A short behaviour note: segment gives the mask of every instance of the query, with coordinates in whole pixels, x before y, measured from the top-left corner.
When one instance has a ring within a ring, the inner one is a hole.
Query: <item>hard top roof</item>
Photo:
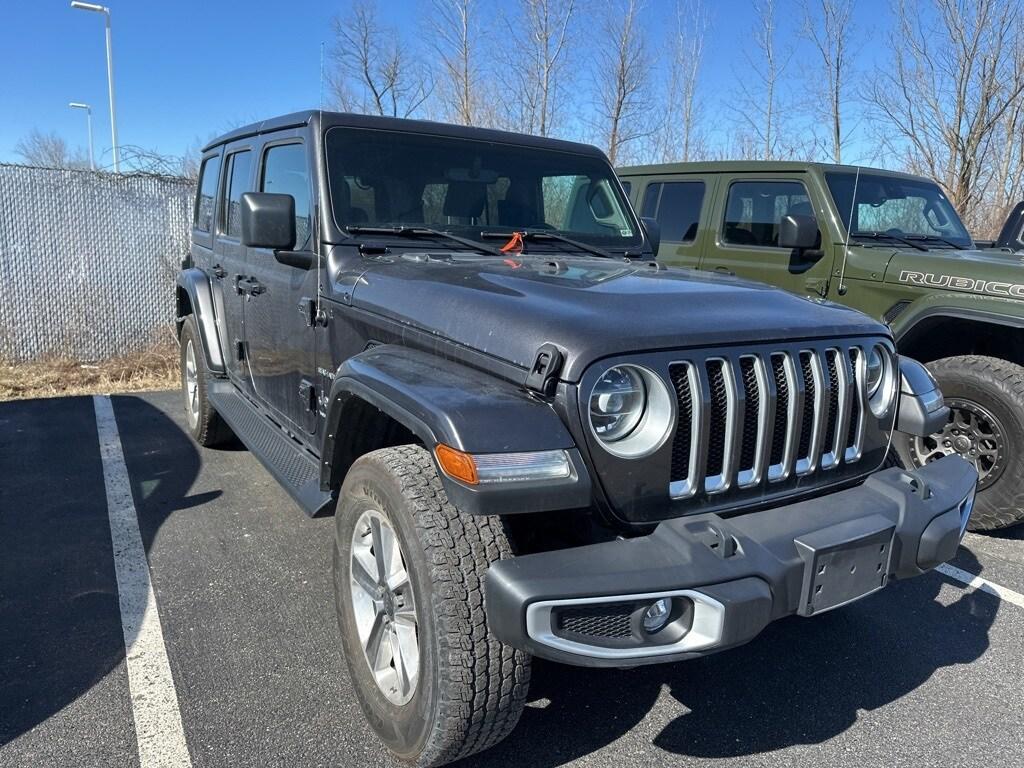
[[[729,160],[723,161],[685,162],[630,166],[617,168],[617,173],[622,177],[679,174],[750,173],[775,173],[844,171],[854,173],[859,166],[862,171],[902,178],[917,180],[932,181],[924,177],[901,172],[862,166],[844,165],[815,162],[748,160]]]
[[[241,127],[216,138],[203,148],[204,153],[215,147],[238,139],[279,130],[319,124],[325,129],[337,126],[426,134],[471,140],[520,145],[534,148],[549,149],[603,157],[603,153],[592,145],[549,138],[483,128],[448,124],[439,122],[315,110],[306,110],[264,120]]]

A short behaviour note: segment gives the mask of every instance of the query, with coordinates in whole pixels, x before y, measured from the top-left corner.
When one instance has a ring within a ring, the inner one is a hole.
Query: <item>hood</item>
[[[587,365],[601,357],[632,352],[784,340],[878,334],[888,336],[888,329],[859,312],[827,302],[800,297],[763,285],[730,277],[603,258],[546,258],[537,256],[502,259],[474,255],[409,253],[368,259],[350,297],[353,306],[386,316],[528,369],[542,344],[554,343],[567,355],[560,378],[576,382]]]
[[[1024,299],[1024,254],[995,249],[987,250],[942,250],[936,249],[925,252],[905,250],[895,251],[885,272],[885,282],[916,286],[937,290],[948,290],[1015,299]]]

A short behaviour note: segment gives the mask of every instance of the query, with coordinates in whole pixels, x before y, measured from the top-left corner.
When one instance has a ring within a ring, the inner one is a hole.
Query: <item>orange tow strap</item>
[[[521,232],[515,231],[511,238],[500,250],[504,253],[513,253],[518,254],[522,253],[524,246],[524,240]]]

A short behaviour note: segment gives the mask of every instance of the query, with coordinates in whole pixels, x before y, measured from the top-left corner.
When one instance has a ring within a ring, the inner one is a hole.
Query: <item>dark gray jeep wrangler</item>
[[[336,513],[334,575],[341,642],[358,698],[372,726],[393,753],[418,765],[438,765],[490,747],[513,729],[527,696],[531,655],[584,666],[625,666],[688,659],[745,643],[780,616],[814,615],[871,594],[895,578],[915,577],[954,555],[972,507],[977,472],[956,455],[911,472],[883,467],[894,429],[927,436],[947,419],[941,395],[921,365],[898,357],[886,327],[853,310],[741,280],[660,266],[653,261],[657,225],[638,222],[603,154],[587,145],[430,123],[306,111],[232,131],[204,149],[190,254],[178,279],[177,309],[187,421],[197,442],[209,446],[235,433],[309,515]]]

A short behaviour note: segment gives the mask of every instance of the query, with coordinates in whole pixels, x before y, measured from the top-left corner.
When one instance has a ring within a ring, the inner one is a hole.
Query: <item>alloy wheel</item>
[[[968,400],[949,398],[946,403],[950,408],[950,419],[941,431],[927,437],[916,437],[911,441],[910,452],[915,466],[919,467],[948,455],[959,455],[974,465],[979,473],[979,490],[993,484],[1004,469],[1006,449],[1004,438],[1005,432],[1000,422],[990,411],[978,404]]]

